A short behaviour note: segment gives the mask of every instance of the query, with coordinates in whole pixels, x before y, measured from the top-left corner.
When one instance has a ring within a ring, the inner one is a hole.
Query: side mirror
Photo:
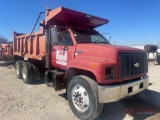
[[[56,43],[58,42],[58,29],[56,27],[52,27],[51,30],[51,36],[52,46]]]

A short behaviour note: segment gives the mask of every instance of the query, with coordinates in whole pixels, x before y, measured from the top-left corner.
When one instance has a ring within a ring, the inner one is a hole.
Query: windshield
[[[96,31],[92,31],[80,30],[73,30],[74,36],[75,37],[78,44],[85,43],[97,43],[110,44],[108,40],[103,36],[100,34],[98,34],[100,33]]]

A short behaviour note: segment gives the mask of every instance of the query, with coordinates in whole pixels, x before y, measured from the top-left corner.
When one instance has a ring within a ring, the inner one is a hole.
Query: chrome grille
[[[139,75],[147,72],[148,68],[147,61],[147,55],[145,53],[141,54],[134,53],[130,54],[124,53],[120,53],[119,56],[119,78],[123,78]]]

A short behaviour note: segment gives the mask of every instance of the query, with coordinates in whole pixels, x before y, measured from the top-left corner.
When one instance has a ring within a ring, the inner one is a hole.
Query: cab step
[[[53,70],[49,71],[46,71],[45,74],[45,83],[46,83],[48,87],[53,87],[56,91],[59,90],[63,89],[64,87],[64,78],[66,73],[64,72],[57,71]]]

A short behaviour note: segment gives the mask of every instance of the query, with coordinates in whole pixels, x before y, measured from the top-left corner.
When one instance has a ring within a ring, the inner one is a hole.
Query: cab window
[[[58,41],[56,45],[62,45],[73,46],[73,42],[71,38],[70,34],[68,30],[59,30],[58,35]]]

